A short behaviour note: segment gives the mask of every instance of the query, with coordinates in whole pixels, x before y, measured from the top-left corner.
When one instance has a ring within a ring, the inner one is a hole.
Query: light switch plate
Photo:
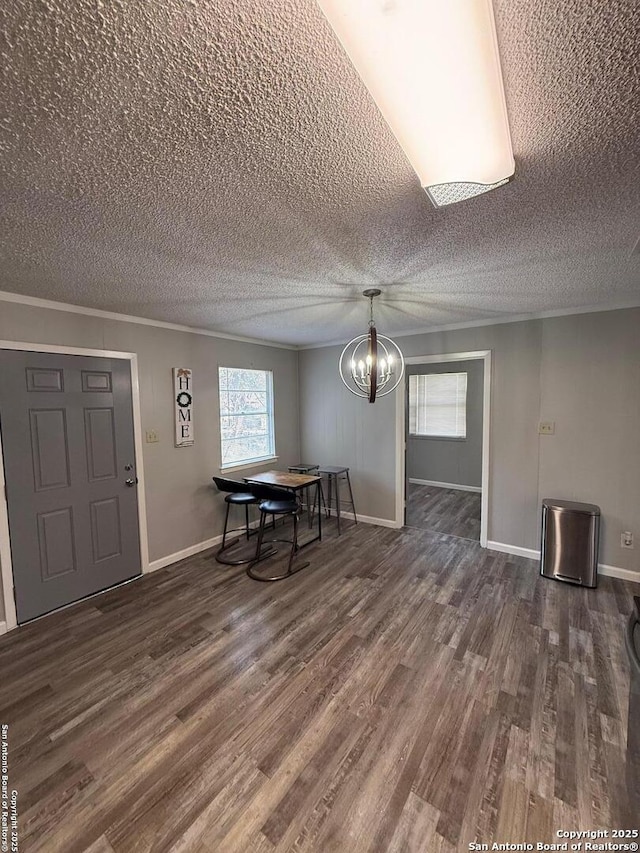
[[[547,421],[541,421],[539,424],[539,434],[544,435],[551,435],[555,434],[555,422]]]
[[[155,443],[159,442],[159,434],[157,430],[152,429],[150,430],[146,430],[145,434],[147,443]]]

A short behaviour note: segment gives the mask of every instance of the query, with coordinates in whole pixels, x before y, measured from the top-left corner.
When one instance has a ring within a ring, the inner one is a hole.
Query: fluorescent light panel
[[[404,151],[435,206],[441,206],[469,198],[506,183],[513,175],[515,167],[510,136],[491,0],[317,0],[320,6]]]

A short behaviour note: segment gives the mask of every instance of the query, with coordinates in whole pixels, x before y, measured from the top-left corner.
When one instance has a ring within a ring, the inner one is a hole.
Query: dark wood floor
[[[408,526],[447,534],[479,541],[480,537],[481,493],[414,484],[408,484],[406,523]]]
[[[624,786],[628,676],[622,634],[634,587],[605,577],[595,592],[539,578],[534,562],[486,551],[470,541],[412,529],[393,530],[349,523],[342,534],[308,550],[313,565],[288,581],[269,585],[249,580],[241,569],[220,567],[206,553],[0,637],[1,722],[9,724],[9,786],[19,791],[21,851],[227,853],[254,851],[467,851],[469,841],[554,841],[555,829],[617,828],[630,821]]]

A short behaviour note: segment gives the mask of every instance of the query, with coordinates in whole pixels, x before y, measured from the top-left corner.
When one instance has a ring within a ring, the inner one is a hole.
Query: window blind
[[[467,373],[449,373],[409,375],[409,435],[420,435],[437,437],[466,438],[466,419]]]

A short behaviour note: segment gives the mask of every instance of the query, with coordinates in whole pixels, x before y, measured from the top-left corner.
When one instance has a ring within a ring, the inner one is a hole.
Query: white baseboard
[[[149,563],[149,567],[145,574],[151,573],[221,544],[222,538],[222,534],[219,535],[153,561]],[[392,528],[403,527],[394,520],[365,516],[357,514],[358,522]],[[341,511],[341,517],[351,520],[355,519],[353,513],[345,511]],[[258,526],[259,520],[250,523],[250,527],[254,528]],[[332,510],[333,514],[332,517],[335,517],[335,510]]]
[[[617,578],[631,582],[640,583],[640,573],[626,569],[603,564],[598,564],[598,573],[603,575]]]
[[[396,520],[373,517],[357,514],[357,518],[358,522],[397,529],[403,526],[403,523],[398,524]],[[341,518],[343,517],[352,520],[354,519],[354,513],[347,511],[341,511]],[[332,509],[333,517],[335,517],[335,511]]]
[[[0,635],[6,634],[7,630],[7,625],[5,621],[1,621],[3,622],[0,622]]]
[[[151,573],[218,545],[222,540],[222,535],[220,535],[188,547],[179,551],[150,562],[147,573]]]
[[[186,548],[174,553],[150,562],[147,570],[145,574],[151,573],[218,545],[222,542],[223,534],[219,535]],[[249,527],[253,529],[258,527],[259,523],[259,519],[250,522]],[[240,531],[229,531],[228,536]]]
[[[540,557],[540,550],[529,549],[498,542],[490,541],[486,544],[488,549],[517,556],[519,556],[539,561]],[[600,563],[598,565],[598,574],[616,578],[631,582],[640,583],[640,573],[631,570]]]
[[[540,560],[540,552],[537,550],[530,549],[494,541],[487,541],[487,548],[491,550],[536,560]]]
[[[409,477],[409,482],[413,484],[430,486],[440,488],[445,488],[455,490],[459,490],[479,493],[483,492],[481,486],[473,486],[427,480]]]
[[[151,573],[221,544],[222,538],[222,534],[188,547],[172,554],[167,555],[151,562],[147,571],[145,574]],[[395,520],[386,519],[360,515],[357,515],[358,521],[363,523],[392,528],[402,527],[402,524],[398,525]],[[355,519],[353,513],[345,511],[341,511],[341,517],[351,520]],[[259,520],[251,522],[250,527],[254,528],[258,526]],[[335,510],[333,510],[332,517],[335,517]]]

